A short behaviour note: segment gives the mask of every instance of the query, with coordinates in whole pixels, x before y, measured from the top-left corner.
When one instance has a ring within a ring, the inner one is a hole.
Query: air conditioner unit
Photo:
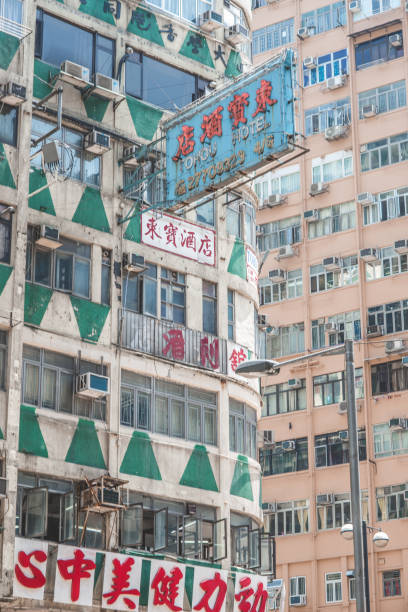
[[[308,223],[313,222],[318,220],[319,218],[319,210],[317,209],[313,209],[304,212],[304,218],[307,224]]]
[[[408,239],[401,239],[403,240],[399,240],[394,243],[394,250],[399,254],[404,254],[408,253]]]
[[[35,243],[40,246],[50,249],[56,249],[62,246],[62,244],[59,239],[59,229],[55,227],[46,225],[41,225],[36,228],[35,235]]]
[[[329,271],[335,271],[340,269],[341,267],[341,259],[338,257],[327,257],[329,258],[324,258],[322,263],[324,268]]]
[[[315,57],[310,56],[305,58],[303,63],[305,68],[309,69],[316,68],[317,66],[317,58]]]
[[[360,12],[361,9],[360,0],[353,0],[353,1],[349,3],[349,8],[350,12],[355,13]]]
[[[402,38],[401,34],[396,33],[389,36],[389,44],[394,47],[399,48],[402,46]]]
[[[236,45],[248,42],[249,40],[249,32],[245,27],[240,24],[235,24],[225,29],[225,32],[224,36],[227,41],[235,46]]]
[[[334,334],[338,333],[339,329],[338,324],[333,322],[329,322],[325,324],[325,330],[330,334]]]
[[[407,356],[403,356],[401,362],[402,366],[404,367],[408,367],[408,354]]]
[[[106,152],[110,150],[110,136],[98,131],[94,130],[85,136],[84,143],[84,150],[90,153],[97,155],[101,155]]]
[[[408,427],[408,420],[405,418],[391,418],[388,423],[389,428],[395,430],[406,430]]]
[[[274,283],[280,283],[286,280],[286,271],[281,269],[272,269],[274,270],[270,270],[268,275],[270,280]]]
[[[289,389],[299,389],[302,387],[302,383],[301,379],[293,378],[288,380],[287,385]]]
[[[294,250],[292,246],[293,245],[286,245],[284,246],[279,248],[277,256],[277,259],[280,260],[286,258],[292,257],[294,254]]]
[[[267,326],[266,331],[269,335],[274,336],[276,337],[280,335],[280,328],[277,326]]]
[[[361,113],[362,111],[363,118],[369,118],[374,116],[377,115],[378,109],[377,111],[377,106],[373,104],[368,104],[370,105],[363,105]]]
[[[263,430],[263,446],[267,447],[268,446],[272,446],[274,443],[274,431],[272,430]]]
[[[347,412],[347,402],[345,401],[343,401],[339,403],[337,412],[339,413],[337,414],[343,414]]]
[[[311,36],[315,33],[315,27],[307,26],[309,27],[301,27],[297,32],[297,36],[302,40],[303,40]]]
[[[86,67],[67,60],[61,64],[60,78],[65,82],[78,86],[85,85],[89,84],[90,78],[89,68]]]
[[[140,165],[139,155],[141,148],[136,145],[132,145],[123,149],[123,162],[125,166],[135,167]]]
[[[123,96],[120,92],[120,84],[118,80],[104,75],[96,72],[95,77],[95,84],[92,93],[96,94],[100,97],[111,100],[116,100],[122,98]]]
[[[275,512],[277,507],[277,506],[276,502],[270,503],[272,502],[266,502],[262,503],[262,510],[265,512]]]
[[[272,208],[278,205],[282,204],[287,201],[287,196],[286,196],[279,194],[274,194],[270,196],[265,200],[264,201],[264,206],[271,208]]]
[[[290,598],[290,606],[305,606],[306,604],[306,597],[305,593],[300,595],[291,595]]]
[[[284,451],[288,451],[295,450],[296,446],[295,440],[284,440],[286,441],[282,441],[281,446]]]
[[[374,248],[366,248],[360,250],[360,259],[361,259],[366,262],[375,262],[380,260],[380,253],[378,249]]]
[[[328,183],[319,182],[311,184],[310,192],[309,192],[312,197],[326,192],[328,191]]]
[[[76,394],[82,397],[93,398],[100,398],[104,397],[110,393],[110,380],[108,377],[90,372],[77,375],[76,384]]]
[[[14,82],[8,82],[1,88],[0,97],[1,102],[13,106],[17,106],[23,103],[26,99],[26,87],[18,84]]]
[[[334,498],[333,494],[320,494],[316,496],[316,505],[330,505],[334,502]]]
[[[404,340],[395,340],[391,341],[387,341],[385,344],[385,351],[387,354],[396,353],[400,352],[405,350],[406,346]]]
[[[8,481],[6,478],[2,477],[0,477],[0,499],[3,499],[7,497],[7,491]]]
[[[212,10],[208,10],[198,17],[198,25],[203,31],[207,32],[211,32],[223,26],[223,22],[222,15]]]
[[[337,75],[335,76],[330,78],[326,80],[322,86],[322,90],[326,91],[331,90],[333,90],[341,87],[345,85],[347,80],[347,75]]]
[[[103,513],[112,511],[112,509],[120,509],[126,507],[121,502],[119,490],[105,487],[95,486],[82,490],[80,496],[80,511],[88,511]]]
[[[126,252],[123,256],[122,264],[124,269],[130,274],[139,274],[146,270],[145,261],[144,256],[139,255],[135,253],[127,254]]]
[[[344,431],[339,431],[339,439],[344,442],[349,440],[349,435],[348,430],[342,430]]]
[[[361,204],[362,205],[368,205],[374,203],[374,198],[372,194],[368,192],[364,192],[357,195],[357,203]]]
[[[367,327],[366,333],[367,337],[378,337],[383,335],[383,327],[379,325],[371,325]]]
[[[348,132],[348,126],[346,125],[338,125],[336,126],[332,126],[325,129],[325,139],[329,141],[337,140],[338,139],[346,136]]]

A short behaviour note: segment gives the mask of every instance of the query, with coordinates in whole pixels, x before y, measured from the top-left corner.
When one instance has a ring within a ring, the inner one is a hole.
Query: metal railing
[[[0,16],[0,31],[4,32],[21,40],[28,36],[32,31],[31,29],[26,26],[22,24],[7,18],[3,16]]]

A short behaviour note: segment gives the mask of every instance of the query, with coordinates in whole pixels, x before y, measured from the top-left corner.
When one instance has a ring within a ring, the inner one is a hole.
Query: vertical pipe
[[[370,602],[369,579],[368,560],[367,537],[367,526],[365,521],[363,519],[362,524],[363,547],[364,561],[364,572],[365,590],[366,608],[366,612],[370,612]]]

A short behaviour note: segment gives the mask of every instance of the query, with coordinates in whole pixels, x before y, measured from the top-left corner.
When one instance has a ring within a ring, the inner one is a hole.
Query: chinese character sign
[[[93,550],[77,548],[63,545],[59,545],[58,550],[57,563],[55,576],[54,597],[55,602],[79,605],[84,606],[92,606],[96,554]]]
[[[197,200],[210,190],[232,182],[240,171],[254,170],[266,164],[274,156],[282,155],[290,150],[288,137],[294,135],[292,72],[293,53],[289,50],[272,59],[266,64],[244,75],[222,90],[198,103],[194,109],[179,113],[166,123],[166,172],[167,198],[170,205]]]
[[[185,573],[185,566],[175,563],[167,562],[159,560],[152,560],[151,564],[148,606],[149,612],[180,612],[183,608]]]
[[[43,600],[46,581],[46,567],[48,555],[48,543],[38,540],[31,540],[15,537],[14,564],[13,591],[14,597],[20,597],[38,600]]]
[[[248,247],[246,247],[246,260],[247,276],[247,280],[256,287],[258,282],[258,261],[256,255],[254,251]]]
[[[227,583],[228,571],[203,567],[195,567],[194,572],[193,594],[192,601],[192,610],[199,612],[226,612],[227,590]]]
[[[267,577],[251,574],[237,573],[235,583],[234,605],[233,612],[268,612],[268,602]]]
[[[238,365],[250,359],[249,353],[248,349],[234,343],[228,341],[228,376],[239,376],[236,373],[236,369]]]
[[[105,553],[105,563],[102,598],[102,607],[107,609],[127,611],[131,610],[137,612],[139,608],[140,587],[142,559],[138,557],[112,553]]]
[[[213,266],[215,265],[215,230],[197,225],[169,215],[156,215],[151,212],[146,212],[141,215],[141,239],[144,244],[202,263]]]

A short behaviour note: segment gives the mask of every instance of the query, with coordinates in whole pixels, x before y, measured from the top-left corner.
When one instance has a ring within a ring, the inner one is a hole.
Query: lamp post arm
[[[339,345],[336,345],[329,348],[311,352],[304,355],[280,362],[276,362],[277,367],[281,367],[295,363],[311,359],[311,358],[318,357],[322,355],[330,354],[334,353],[335,354],[344,353],[345,349],[343,344]]]

